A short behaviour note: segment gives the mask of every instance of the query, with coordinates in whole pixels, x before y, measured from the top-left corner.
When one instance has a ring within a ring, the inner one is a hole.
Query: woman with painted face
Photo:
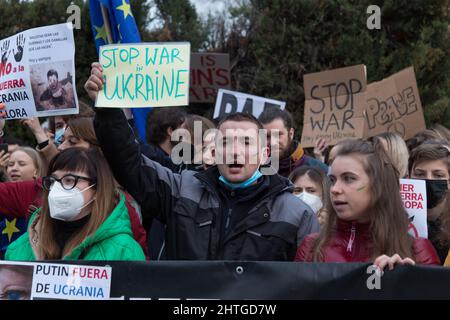
[[[106,161],[98,149],[70,148],[57,155],[50,163],[47,176],[43,178],[44,200],[42,207],[37,209],[30,219],[27,233],[23,235],[9,246],[6,253],[6,260],[53,260],[57,259],[78,260],[145,260],[145,256],[140,246],[133,238],[129,216],[125,203],[125,197],[117,188],[112,174]]]
[[[448,201],[448,182],[450,178],[450,153],[445,141],[436,141],[430,140],[415,148],[411,153],[409,164],[410,177],[414,179],[421,179],[426,181],[428,237],[437,251],[441,261],[443,263],[448,253],[450,246],[450,233]]]
[[[320,234],[313,234],[305,238],[297,252],[295,260],[300,261],[333,262],[373,262],[381,271],[388,265],[391,270],[396,264],[439,264],[439,259],[431,243],[426,239],[421,238],[415,239],[408,235],[408,227],[409,221],[400,196],[398,176],[394,167],[383,148],[380,144],[373,145],[369,142],[361,140],[347,140],[340,144],[330,170],[329,176],[331,184],[330,191],[330,201],[328,205],[329,216]]]
[[[294,184],[294,195],[295,195],[309,206],[317,216],[318,219],[321,226],[323,226],[327,217],[326,209],[326,203],[327,199],[326,195],[329,191],[329,185],[327,176],[323,172],[323,171],[315,167],[307,166],[296,168],[290,175],[289,178]]]

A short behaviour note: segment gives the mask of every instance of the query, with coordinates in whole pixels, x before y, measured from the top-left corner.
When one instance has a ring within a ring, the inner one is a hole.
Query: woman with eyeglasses
[[[16,219],[16,227],[21,230],[26,227],[26,222],[23,222],[24,219],[28,220],[37,208],[42,206],[42,195],[43,191],[42,180],[40,177],[31,181],[12,182],[0,183],[0,218],[8,218],[10,224]],[[58,150],[53,144],[54,150],[46,155],[54,154],[47,158],[47,164],[44,168],[48,168],[48,164],[51,159],[61,151],[69,148],[76,147],[87,149],[96,149],[100,150],[95,134],[93,123],[93,119],[88,117],[76,117],[67,119],[68,130],[64,133],[63,142]],[[136,202],[127,192],[123,191],[126,198],[126,204],[130,217],[134,237],[147,255],[148,249],[146,232],[142,224],[142,219],[140,213],[140,209]],[[21,233],[14,232],[5,237],[1,238],[3,242],[0,242],[0,259],[2,259],[9,244],[17,238]],[[6,226],[6,220],[0,220],[0,228],[3,225],[2,231]],[[4,109],[4,104],[0,104],[0,110]]]
[[[72,260],[145,260],[144,252],[138,243],[134,240],[124,195],[117,188],[112,174],[106,161],[98,149],[71,148],[63,151],[53,158],[49,165],[48,174],[42,180],[44,190],[42,207],[37,209],[30,218],[27,232],[9,246],[6,252],[6,260],[55,260],[59,259]]]

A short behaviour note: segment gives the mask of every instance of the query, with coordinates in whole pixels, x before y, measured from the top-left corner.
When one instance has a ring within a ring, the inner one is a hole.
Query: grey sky
[[[210,10],[212,14],[223,11],[225,8],[226,3],[230,1],[224,0],[190,0],[195,6],[199,15],[202,16],[206,16]]]

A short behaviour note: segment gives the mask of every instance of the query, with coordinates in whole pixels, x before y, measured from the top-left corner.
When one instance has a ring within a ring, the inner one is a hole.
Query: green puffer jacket
[[[139,244],[133,238],[129,216],[125,203],[125,197],[121,193],[121,200],[104,222],[93,235],[89,236],[78,246],[63,258],[63,260],[145,260],[145,256]],[[28,231],[11,244],[8,248],[5,256],[5,260],[36,261],[36,256],[30,241],[30,232],[32,232],[32,227],[34,219],[38,216],[40,209],[37,209],[29,220]]]

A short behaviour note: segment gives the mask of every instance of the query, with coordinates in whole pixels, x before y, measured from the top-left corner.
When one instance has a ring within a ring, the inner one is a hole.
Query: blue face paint
[[[61,140],[64,134],[65,130],[65,128],[60,128],[62,129],[58,129],[55,133],[54,142],[55,140],[55,145],[58,146],[63,142]]]
[[[262,173],[258,170],[256,170],[254,174],[250,178],[243,182],[235,184],[228,181],[221,175],[219,178],[219,180],[228,186],[232,189],[242,189],[246,188],[251,185],[255,182],[261,177],[262,177]]]

